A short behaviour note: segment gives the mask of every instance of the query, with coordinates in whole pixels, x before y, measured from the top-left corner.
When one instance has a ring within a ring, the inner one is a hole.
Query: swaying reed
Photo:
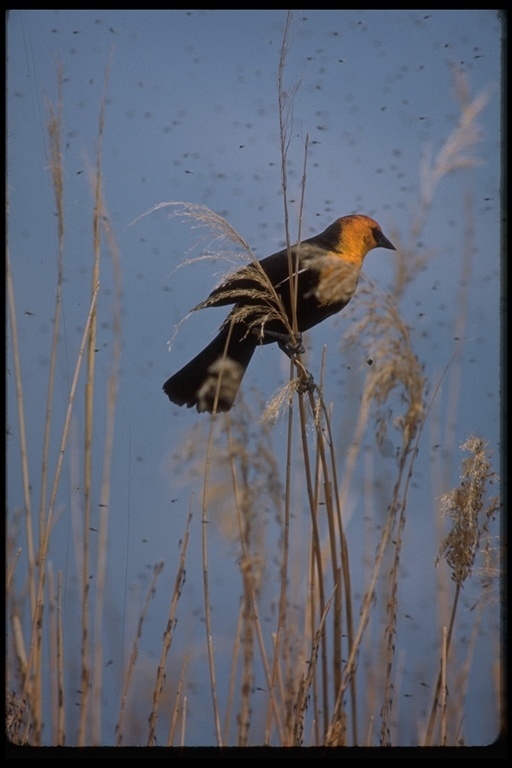
[[[463,461],[460,486],[443,495],[441,499],[442,513],[451,518],[452,526],[449,532],[441,544],[438,561],[443,558],[451,572],[451,577],[455,584],[455,589],[449,627],[447,631],[443,660],[435,689],[434,698],[425,738],[425,746],[432,744],[433,734],[441,696],[442,729],[440,743],[446,747],[446,704],[442,702],[446,694],[446,659],[449,651],[461,589],[470,576],[483,538],[488,532],[490,522],[494,519],[500,508],[500,501],[498,496],[487,498],[488,486],[496,483],[498,478],[491,465],[486,442],[480,438],[472,436],[463,443],[461,450],[468,452],[472,455]]]

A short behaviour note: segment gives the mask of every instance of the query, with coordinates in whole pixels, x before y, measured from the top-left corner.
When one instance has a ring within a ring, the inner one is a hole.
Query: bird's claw
[[[286,334],[271,333],[277,339],[279,348],[289,357],[296,355],[300,355],[305,353],[305,349],[302,340],[302,334],[299,333],[293,338]]]
[[[306,376],[299,378],[298,383],[297,390],[300,394],[311,393],[315,390],[315,383],[313,375],[310,372],[306,371]]]
[[[302,335],[298,334],[294,343],[289,340],[286,345],[288,350],[291,354],[295,354],[301,355],[305,353],[305,348],[302,342]]]

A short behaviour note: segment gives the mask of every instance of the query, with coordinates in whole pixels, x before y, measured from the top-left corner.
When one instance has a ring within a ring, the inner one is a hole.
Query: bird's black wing
[[[230,305],[239,303],[240,301],[250,303],[254,300],[262,297],[269,292],[268,280],[276,289],[289,279],[289,270],[287,253],[286,249],[269,256],[258,262],[253,262],[238,270],[228,277],[210,293],[208,297],[194,308],[195,310],[209,307]],[[296,248],[291,248],[293,266],[295,266],[296,256]]]

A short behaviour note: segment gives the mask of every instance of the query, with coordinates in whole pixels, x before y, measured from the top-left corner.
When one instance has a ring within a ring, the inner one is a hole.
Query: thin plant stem
[[[229,741],[231,718],[235,693],[236,678],[237,668],[240,651],[242,626],[243,624],[243,603],[240,599],[240,606],[238,614],[237,625],[235,632],[235,638],[232,651],[231,664],[231,669],[229,679],[230,681],[229,685],[227,702],[225,710],[224,723],[224,734],[223,741],[226,745]]]
[[[325,587],[320,539],[318,528],[318,501],[317,494],[313,492],[313,486],[307,436],[307,422],[303,397],[299,394],[299,406],[302,444],[302,453],[305,471],[307,493],[310,511],[312,530],[311,544],[318,577],[319,610],[321,617],[325,612],[326,601],[325,594]],[[329,714],[328,689],[328,668],[326,638],[322,636],[321,648],[322,688],[322,708],[324,724],[324,733],[327,726]],[[312,631],[316,619],[315,612],[311,610]],[[313,604],[313,593],[311,599]]]
[[[95,310],[92,320],[87,352],[87,373],[85,389],[85,420],[84,455],[84,507],[82,579],[82,635],[80,716],[77,741],[78,746],[84,746],[86,740],[88,708],[90,689],[89,605],[90,591],[89,571],[90,565],[90,543],[92,479],[93,424],[97,320],[97,314]],[[92,291],[100,280],[100,250],[103,209],[102,200],[102,142],[104,126],[106,98],[106,88],[108,81],[108,66],[104,82],[104,92],[100,107],[94,188],[93,245]],[[101,712],[101,699],[95,704],[96,720],[95,730],[98,735]]]
[[[239,617],[239,632],[237,632],[237,644],[240,636],[242,636],[242,648],[243,656],[241,690],[240,695],[241,700],[238,721],[239,725],[237,746],[242,747],[247,746],[250,721],[250,705],[253,670],[253,617],[251,613],[251,607],[255,599],[255,586],[252,563],[250,553],[250,523],[242,508],[241,493],[235,459],[235,450],[230,417],[226,419],[233,492],[237,513],[240,540],[242,549],[241,570],[243,589]]]
[[[273,651],[274,657],[272,668],[272,691],[276,684],[281,644],[281,639],[286,632],[286,621],[288,600],[287,595],[289,559],[289,544],[291,501],[291,478],[293,435],[293,408],[291,404],[288,411],[287,430],[286,453],[285,494],[283,529],[283,543],[281,551],[280,582],[280,590],[278,616],[278,623]],[[270,718],[271,712],[269,709],[265,733],[265,743],[269,744],[271,723]]]
[[[480,599],[476,611],[476,616],[466,648],[465,659],[461,667],[459,677],[455,686],[450,687],[452,694],[448,702],[448,708],[451,712],[454,720],[457,716],[457,713],[464,713],[464,703],[467,695],[467,691],[472,665],[475,661],[475,647],[482,629],[482,615],[483,601]],[[455,743],[458,745],[458,737]],[[450,708],[450,701],[453,703]],[[462,719],[462,715],[457,719]]]
[[[288,41],[288,35],[292,14],[288,12],[286,19],[280,52],[277,83],[278,89],[278,110],[281,164],[281,187],[283,195],[285,236],[286,240],[288,264],[290,278],[291,328],[292,334],[296,334],[297,330],[296,305],[296,280],[293,276],[293,268],[290,244],[289,219],[287,200],[287,179],[286,162],[288,143],[288,133],[285,115],[285,109],[286,95],[284,90],[283,81]],[[289,539],[291,492],[291,475],[293,436],[293,407],[291,403],[288,413],[286,455],[285,496],[283,531],[283,542],[280,575],[280,591],[278,615],[278,624],[274,646],[274,661],[272,667],[272,689],[275,685],[282,637],[286,631]],[[271,712],[269,709],[265,732],[265,743],[270,742]],[[290,378],[292,377],[293,365],[290,361]]]
[[[457,417],[461,388],[463,361],[462,352],[466,342],[469,295],[469,289],[473,265],[473,259],[475,251],[474,236],[474,194],[469,190],[464,197],[464,242],[461,250],[462,256],[462,264],[458,291],[455,298],[456,303],[452,336],[456,343],[451,359],[446,384],[447,397],[445,411],[450,417],[442,421],[442,434],[438,439],[443,445],[443,453],[445,457],[456,456],[455,445],[457,430]],[[438,482],[441,487],[448,487],[454,464],[448,460],[444,460],[441,465],[440,477]],[[439,623],[441,624],[448,619],[448,607],[441,602],[439,612],[440,616]]]
[[[48,563],[47,572],[48,614],[48,653],[51,660],[49,678],[51,719],[52,729],[52,743],[56,743],[57,710],[58,698],[57,690],[58,686],[57,671],[58,673],[57,658],[57,641],[56,620],[57,622],[55,599],[55,583],[53,571],[51,563]]]
[[[367,624],[369,620],[369,615],[378,576],[381,570],[384,554],[396,522],[397,514],[404,511],[406,507],[408,489],[412,476],[412,471],[418,451],[418,443],[425,421],[425,415],[423,415],[421,423],[414,434],[409,430],[409,440],[403,446],[398,464],[398,475],[395,484],[387,519],[381,535],[375,558],[375,564],[368,588],[364,596],[358,628],[355,635],[353,644],[345,667],[342,684],[338,693],[334,710],[334,714],[327,738],[327,743],[332,746],[339,743],[340,731],[339,714],[341,710],[345,690],[355,672],[356,667],[357,653]],[[399,494],[403,482],[404,484],[402,495]]]
[[[48,128],[50,144],[50,166],[57,210],[58,249],[56,301],[49,372],[49,381],[42,458],[39,527],[38,564],[40,564],[40,554],[45,523],[46,494],[51,417],[51,412],[59,333],[59,325],[62,295],[63,250],[64,238],[63,193],[63,175],[61,145],[63,66],[59,65],[57,73],[58,101],[56,113],[50,105],[50,118]],[[33,744],[40,744],[42,723],[42,660],[41,655],[42,641],[39,627],[33,662],[33,678],[34,684],[31,691],[31,703],[33,722]],[[32,522],[29,505],[27,509],[27,521],[26,526],[28,543],[29,577],[29,585],[31,601],[31,614],[35,615],[36,605],[36,586],[35,563],[33,559],[32,530]],[[21,440],[24,441],[24,424],[22,432],[20,428]],[[18,399],[18,405],[23,407],[23,401]]]
[[[191,518],[191,511],[189,513],[186,524],[185,532],[181,547],[179,564],[175,580],[166,628],[164,632],[164,636],[153,696],[153,701],[152,708],[149,718],[148,746],[153,746],[155,742],[157,721],[159,705],[165,679],[165,668],[167,659],[172,642],[174,629],[176,621],[176,612],[185,577],[185,565],[186,555],[189,537],[189,530]]]
[[[27,539],[28,579],[31,612],[34,613],[36,601],[36,592],[34,544],[32,521],[30,493],[30,480],[29,476],[23,391],[15,306],[15,302],[9,253],[7,253],[6,264],[6,278],[13,353],[13,359],[16,388],[16,398],[18,410],[18,414],[20,441],[20,453],[23,483],[25,518],[25,527]]]
[[[41,468],[41,483],[39,525],[40,537],[44,528],[44,521],[46,506],[46,493],[48,478],[48,461],[52,415],[52,407],[62,305],[63,262],[64,248],[64,178],[62,159],[62,109],[63,65],[59,63],[57,71],[58,100],[56,111],[49,105],[50,117],[48,127],[48,133],[50,144],[50,168],[57,212],[58,253],[57,264],[57,276],[54,317],[50,358],[48,385]]]
[[[289,106],[292,102],[290,95],[286,93],[283,82],[288,45],[289,34],[292,18],[292,12],[288,11],[285,24],[280,52],[278,71],[278,108],[281,166],[281,184],[283,196],[285,234],[286,238],[289,273],[291,277],[290,284],[290,292],[292,323],[292,333],[297,334],[297,323],[296,310],[298,277],[293,278],[294,272],[290,247],[290,237],[287,192],[287,175],[286,164],[289,141]]]
[[[154,595],[156,588],[156,582],[163,568],[164,563],[160,561],[153,569],[153,574],[146,598],[138,621],[137,630],[124,679],[121,695],[120,709],[117,723],[115,728],[116,738],[116,746],[121,746],[124,732],[124,719],[126,708],[126,704],[128,697],[128,692],[137,660],[139,643],[142,633],[144,621],[146,616],[150,601]]]
[[[348,649],[350,653],[353,644],[354,626],[352,603],[352,594],[349,559],[349,551],[342,519],[342,507],[339,492],[339,484],[337,476],[335,448],[330,418],[320,388],[319,392],[320,404],[325,416],[325,424],[331,461],[331,469],[336,507],[337,521],[340,545],[341,569],[347,626]],[[354,677],[351,682],[352,731],[353,745],[358,745],[357,719],[356,682]],[[321,431],[317,425],[317,431]]]
[[[12,565],[8,569],[6,585],[6,594],[8,595],[10,591],[12,579],[14,575],[14,572],[20,556],[22,552],[22,548],[18,548],[13,560]]]
[[[176,693],[175,703],[172,714],[167,745],[168,746],[172,746],[174,741],[175,732],[180,711],[181,694],[184,682],[187,667],[189,659],[189,655],[185,655],[179,680]],[[181,746],[184,746],[184,726],[183,728],[181,742]],[[182,714],[183,722],[184,724],[185,713],[185,709],[183,705]]]
[[[62,611],[63,573],[59,570],[58,577],[57,619],[57,664],[58,686],[57,745],[64,746],[66,730],[65,723],[65,696],[64,673],[64,644]]]
[[[434,692],[434,696],[427,728],[424,742],[424,746],[430,746],[432,742],[433,734],[437,715],[442,687],[442,678],[443,672],[441,666],[440,668]],[[450,620],[446,641],[446,655],[448,655],[453,631],[460,592],[460,585],[456,584],[454,599],[452,605]]]
[[[307,662],[307,674],[301,679],[294,716],[293,742],[294,746],[302,746],[304,723],[309,695],[309,691],[312,685],[315,674],[315,669],[319,646],[324,633],[324,625],[331,606],[333,595],[331,595],[328,600],[321,618],[320,624],[313,638],[311,653]]]
[[[441,746],[446,746],[446,725],[447,703],[447,631],[446,627],[443,627],[442,634],[442,644],[441,667],[441,742]]]
[[[106,415],[102,477],[100,494],[96,576],[96,589],[94,611],[94,664],[92,670],[92,700],[98,703],[101,699],[103,659],[103,645],[102,640],[103,630],[104,602],[107,562],[108,524],[111,489],[110,485],[114,447],[114,436],[116,407],[119,384],[119,375],[121,352],[121,275],[119,250],[109,226],[108,219],[101,199],[102,223],[112,259],[115,289],[113,319],[112,324],[114,336],[113,340],[111,364],[107,387]],[[95,703],[92,727],[93,743],[99,743],[100,738],[101,714],[100,706]]]
[[[184,696],[183,703],[181,723],[180,740],[180,745],[181,747],[185,746],[185,733],[187,717],[187,696]]]
[[[266,653],[255,590],[251,564],[244,528],[240,506],[238,502],[240,495],[238,488],[238,479],[233,459],[235,454],[233,442],[230,417],[226,416],[229,451],[231,459],[232,480],[238,519],[242,552],[242,561],[244,565],[246,589],[249,595],[252,609],[252,617],[260,650],[261,658],[267,682],[270,706],[265,731],[265,744],[269,743],[272,719],[271,714],[274,718],[283,744],[283,728],[279,708],[275,699],[277,664],[278,655],[274,648],[274,661],[271,673]],[[243,598],[240,611],[237,637],[241,634],[244,621]]]
[[[217,414],[216,411],[222,376],[221,374],[218,380],[212,416],[210,422],[204,472],[202,503],[202,515],[201,520],[202,530],[201,540],[202,546],[203,582],[203,591],[205,614],[205,622],[210,679],[210,686],[215,730],[218,747],[222,746],[222,735],[218,702],[213,644],[208,573],[208,509],[207,498],[213,446],[213,437]]]
[[[81,343],[71,387],[60,446],[55,474],[51,492],[49,507],[39,553],[39,574],[35,607],[32,619],[32,628],[30,649],[23,687],[23,698],[29,698],[29,690],[30,676],[36,658],[37,647],[40,642],[44,603],[43,598],[45,579],[45,564],[53,522],[55,502],[58,489],[71,420],[71,416],[81,367],[89,332],[93,313],[95,308],[100,285],[97,285],[92,297]],[[35,721],[34,728],[37,734],[40,728],[40,721]]]

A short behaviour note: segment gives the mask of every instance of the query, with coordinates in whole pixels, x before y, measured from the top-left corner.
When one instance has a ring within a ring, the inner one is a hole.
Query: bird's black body
[[[211,292],[207,299],[194,309],[234,305],[216,337],[191,361],[164,383],[163,388],[171,401],[179,405],[196,406],[198,411],[230,411],[242,378],[257,345],[275,342],[287,353],[294,350],[295,333],[301,334],[341,310],[350,300],[356,288],[363,258],[370,249],[375,247],[394,248],[374,220],[364,216],[349,216],[339,219],[321,233],[294,246],[290,250],[284,249],[237,271]],[[296,306],[296,326],[293,318],[292,303]]]

